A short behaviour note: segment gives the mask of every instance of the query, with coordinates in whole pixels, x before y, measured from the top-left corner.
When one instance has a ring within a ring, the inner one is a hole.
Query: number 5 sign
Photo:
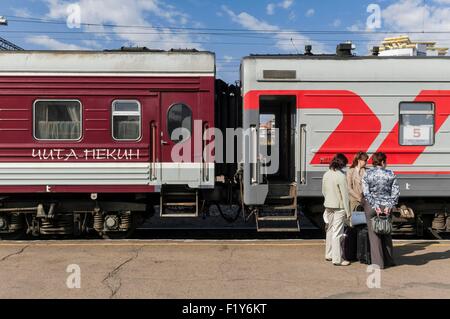
[[[405,126],[404,129],[403,133],[405,141],[406,140],[416,140],[414,141],[420,140],[424,140],[428,141],[430,140],[431,132],[432,127],[428,126]]]

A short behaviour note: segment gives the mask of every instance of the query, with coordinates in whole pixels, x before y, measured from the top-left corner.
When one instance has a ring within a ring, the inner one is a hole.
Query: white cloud
[[[13,8],[12,10],[15,16],[22,18],[28,18],[32,17],[32,15],[30,11],[26,8]]]
[[[315,13],[315,9],[311,8],[309,9],[308,9],[306,13],[305,12],[306,17],[312,17]]]
[[[357,31],[364,31],[364,24],[363,26],[362,22],[358,21],[357,22],[348,27],[347,28],[348,31],[356,32]]]
[[[193,48],[202,49],[194,40],[190,34],[176,31],[169,29],[154,29],[152,24],[147,20],[152,16],[161,19],[167,23],[175,26],[186,25],[191,22],[189,16],[175,7],[160,0],[80,0],[76,3],[81,6],[81,23],[87,23],[104,24],[130,26],[142,26],[146,28],[118,27],[108,28],[100,26],[82,26],[83,29],[94,33],[99,39],[106,40],[110,38],[101,31],[114,32],[113,36],[123,40],[123,45],[138,46],[144,46],[163,49],[169,49],[174,47],[181,48]],[[67,9],[68,5],[73,3],[66,0],[45,0],[48,6],[49,10],[47,18],[65,20],[67,17]],[[98,44],[90,41],[90,47],[97,48]]]
[[[292,21],[296,19],[296,15],[294,11],[291,11],[288,17],[289,20]]]
[[[269,3],[266,7],[266,13],[269,15],[274,15],[275,13],[276,8],[281,8],[286,10],[290,8],[291,8],[294,3],[294,0],[286,0],[276,3]]]
[[[290,30],[283,30],[279,27],[275,25],[272,25],[253,16],[246,12],[242,12],[238,14],[233,11],[226,6],[222,6],[222,10],[230,17],[233,22],[238,24],[247,29],[254,31],[259,31],[266,35],[275,39],[277,48],[283,51],[291,53],[297,51],[293,47],[292,41],[298,46],[301,44],[312,44],[315,52],[325,52],[325,46],[321,43],[312,40],[298,32],[286,32]]]
[[[80,5],[82,13],[82,20],[86,23],[104,23],[110,21],[135,24],[145,23],[144,13],[150,13],[164,19],[168,22],[174,24],[186,24],[188,19],[188,15],[182,12],[177,10],[174,6],[166,4],[159,0],[129,0],[125,1],[117,0],[80,0],[76,3]],[[67,17],[67,6],[74,2],[63,0],[45,0],[50,10],[47,16],[51,18],[63,18]]]
[[[232,62],[233,61],[233,57],[228,55],[226,55],[223,57],[225,62],[228,63]]]
[[[406,31],[435,31],[450,30],[450,7],[438,5],[424,5],[422,0],[401,0],[396,3],[392,4],[382,11],[382,16],[385,27],[401,31],[405,30]],[[450,3],[450,0],[440,0],[435,2],[439,4],[446,4]]]
[[[437,31],[450,31],[450,5],[450,0],[435,0],[432,2],[425,2],[421,0],[398,0],[382,9],[382,29],[377,31],[383,31],[396,32],[391,34],[375,33],[369,34],[364,37],[368,40],[366,51],[359,54],[365,54],[375,45],[379,45],[386,36],[392,37],[398,35],[408,34],[408,32]],[[424,40],[427,41],[437,41],[437,46],[444,47],[450,47],[450,40],[448,34],[430,33],[409,33],[411,40],[416,41]],[[369,31],[361,21],[357,21],[356,23],[346,29],[352,31]]]
[[[293,5],[294,1],[295,0],[286,0],[284,1],[280,4],[282,8],[287,9],[291,7]]]
[[[96,41],[92,40],[83,40],[82,43],[86,46],[90,48],[98,49],[102,49],[104,47]]]
[[[339,19],[335,19],[332,24],[333,27],[340,27],[342,23],[343,22]]]
[[[273,31],[277,31],[280,29],[276,26],[271,25],[266,22],[262,21],[251,15],[246,12],[242,12],[237,14],[227,7],[223,5],[222,8],[223,11],[228,14],[232,21],[248,29],[253,30]]]
[[[277,5],[273,3],[269,3],[266,8],[266,11],[268,15],[274,15],[276,6]]]
[[[396,3],[389,6],[382,11],[383,24],[386,29],[403,32],[410,31],[450,31],[450,0],[435,0],[433,4],[425,4],[420,0],[401,0]],[[436,41],[438,46],[450,47],[450,40],[448,34],[424,33],[426,34],[414,34],[410,36],[412,40],[419,40]]]
[[[27,42],[30,43],[41,46],[47,49],[54,50],[85,50],[88,48],[83,47],[73,44],[69,44],[61,42],[57,40],[53,39],[46,35],[37,35],[35,36],[31,36],[26,39]]]

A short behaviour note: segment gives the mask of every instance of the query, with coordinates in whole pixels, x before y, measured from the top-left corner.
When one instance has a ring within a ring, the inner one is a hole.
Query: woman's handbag
[[[371,221],[374,232],[379,235],[389,235],[392,233],[393,227],[392,223],[392,219],[390,216],[384,215],[380,215],[372,218]]]
[[[352,212],[351,220],[352,226],[364,225],[367,224],[365,213],[364,211],[356,211]]]
[[[413,209],[406,206],[407,205],[402,205],[399,210],[400,212],[400,216],[401,218],[410,219],[414,219],[415,217],[415,215]]]
[[[367,224],[366,216],[364,210],[363,206],[360,205],[356,207],[355,211],[352,212],[351,221],[352,228],[354,226],[364,225]]]

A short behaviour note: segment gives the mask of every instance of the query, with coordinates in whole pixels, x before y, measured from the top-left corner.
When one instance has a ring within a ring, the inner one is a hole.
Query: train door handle
[[[169,145],[169,142],[162,140],[161,139],[161,144],[164,145]]]

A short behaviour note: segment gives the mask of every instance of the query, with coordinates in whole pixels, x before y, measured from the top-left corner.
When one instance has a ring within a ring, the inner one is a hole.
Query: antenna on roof
[[[293,38],[290,39],[293,46],[296,51],[297,54],[300,55],[300,53],[297,48],[294,42]]]
[[[315,55],[312,52],[312,45],[305,45],[305,51],[304,55],[306,56],[310,56]]]
[[[7,40],[1,37],[0,38],[0,51],[3,50],[23,50],[22,48]],[[8,25],[8,21],[6,17],[2,16],[0,16],[0,26],[6,26]]]

